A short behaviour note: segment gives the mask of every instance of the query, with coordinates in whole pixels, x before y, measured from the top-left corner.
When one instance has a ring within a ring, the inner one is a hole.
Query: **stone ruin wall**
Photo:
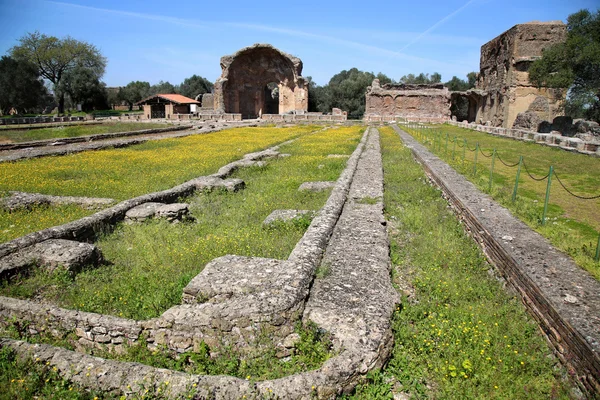
[[[474,101],[475,113],[475,121],[481,123],[490,121],[491,125],[511,128],[518,113],[530,110],[539,115],[541,119],[550,121],[560,113],[562,103],[566,94],[564,90],[538,88],[529,81],[529,75],[528,71],[531,63],[542,56],[543,50],[566,39],[566,27],[561,21],[533,22],[517,25],[482,46],[481,50],[480,71],[475,91],[470,91]]]
[[[222,74],[215,83],[214,94],[214,106],[216,111],[224,113],[241,113],[244,118],[255,118],[265,114],[284,114],[298,111],[302,113],[308,111],[308,88],[305,79],[301,76],[303,65],[301,59],[285,53],[268,44],[257,44],[244,48],[232,55],[221,57]],[[277,112],[268,112],[265,88],[268,83],[277,83],[279,99],[278,97]]]
[[[371,86],[367,88],[365,114],[364,119],[368,121],[386,120],[390,118],[397,119],[404,119],[410,121],[445,122],[450,118],[450,91],[441,84],[423,85],[402,84],[398,85],[388,84],[381,86],[379,80],[375,79]]]

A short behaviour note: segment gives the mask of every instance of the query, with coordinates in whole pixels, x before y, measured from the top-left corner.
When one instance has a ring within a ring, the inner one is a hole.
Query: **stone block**
[[[336,182],[332,181],[317,181],[313,182],[305,182],[300,185],[299,190],[300,191],[321,191],[329,189],[335,187]]]
[[[267,216],[263,222],[263,225],[270,225],[276,222],[285,222],[289,221],[305,216],[312,217],[315,212],[308,210],[275,210]]]

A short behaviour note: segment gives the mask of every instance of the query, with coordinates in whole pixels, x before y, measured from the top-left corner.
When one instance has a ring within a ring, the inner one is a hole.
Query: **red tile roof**
[[[200,104],[200,102],[190,98],[177,94],[157,94],[144,99],[137,103],[139,105],[157,97],[170,101],[177,104]]]

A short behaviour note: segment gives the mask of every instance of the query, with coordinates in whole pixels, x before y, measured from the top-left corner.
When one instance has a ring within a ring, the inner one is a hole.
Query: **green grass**
[[[0,207],[0,243],[5,242],[44,228],[59,225],[69,221],[73,221],[96,212],[96,210],[86,209],[76,205],[61,205],[57,206],[37,206],[25,211],[18,210],[12,212]]]
[[[572,257],[577,264],[592,274],[596,279],[600,279],[600,262],[593,261],[600,230],[600,199],[590,200],[580,200],[567,193],[553,176],[546,225],[542,224],[543,207],[547,184],[546,180],[538,182],[530,178],[523,167],[521,171],[517,200],[513,202],[512,197],[517,167],[506,167],[499,159],[510,165],[518,162],[521,155],[528,170],[534,177],[539,178],[547,175],[551,164],[562,182],[574,193],[584,196],[592,196],[600,194],[600,159],[536,144],[496,137],[488,134],[457,127],[445,125],[423,130],[427,135],[426,139],[415,129],[403,128],[426,145],[432,151],[472,182],[481,190],[490,194],[497,201],[539,233],[548,238],[553,245]],[[464,163],[462,145],[465,138],[469,149],[474,149],[477,142],[488,156],[496,149],[498,155],[495,159],[492,192],[489,191],[491,157],[486,157],[478,152],[476,176],[473,173],[474,151],[466,150]],[[433,131],[442,132],[441,140],[434,140]],[[458,139],[453,158],[453,139],[456,135]],[[446,132],[449,136],[447,153],[445,137]]]
[[[182,289],[211,259],[228,254],[285,259],[306,230],[307,223],[278,224],[274,227],[262,227],[262,221],[275,209],[295,209],[318,210],[326,200],[328,192],[301,192],[297,190],[302,182],[311,181],[336,180],[346,164],[346,159],[327,159],[328,154],[350,154],[360,139],[362,127],[351,127],[324,131],[302,137],[293,143],[282,147],[281,151],[293,156],[269,161],[266,166],[240,170],[235,176],[245,180],[247,187],[242,191],[234,194],[218,191],[196,195],[186,200],[191,203],[191,212],[198,222],[173,225],[160,221],[154,221],[138,225],[120,225],[114,233],[100,240],[98,244],[110,265],[78,274],[73,280],[39,271],[26,278],[14,280],[11,284],[4,284],[0,290],[1,295],[25,298],[35,297],[53,302],[63,307],[139,319],[156,317],[170,307],[181,302]]]
[[[226,163],[239,159],[245,154],[312,132],[321,127],[304,126],[288,128],[270,127],[231,129],[204,135],[197,135],[183,138],[152,141],[126,148],[87,152],[57,157],[48,157],[0,164],[0,196],[11,190],[54,195],[100,197],[122,200],[152,192],[167,189],[190,179],[215,172]],[[32,212],[26,210],[0,211],[0,242],[8,241],[24,234],[68,222],[79,216],[89,215],[89,211],[74,207],[43,208]]]
[[[59,376],[58,372],[48,365],[38,362],[34,359],[26,360],[20,360],[14,351],[4,346],[0,351],[0,388],[0,399],[14,399],[27,400],[32,399],[80,400],[105,399],[116,398],[113,396],[86,390],[74,385],[67,380]]]
[[[48,139],[69,138],[97,134],[127,132],[158,128],[167,128],[172,125],[161,123],[122,122],[108,122],[97,125],[76,125],[56,127],[38,128],[27,130],[16,130],[6,129],[0,130],[0,143],[14,143]]]
[[[391,241],[391,255],[394,268],[394,282],[406,290],[402,303],[393,317],[394,346],[391,360],[383,370],[369,374],[367,382],[357,388],[354,399],[393,399],[393,393],[407,392],[415,399],[556,399],[569,398],[569,384],[564,379],[565,372],[549,349],[536,324],[528,315],[520,301],[505,292],[501,283],[488,274],[490,267],[479,249],[465,233],[462,226],[449,209],[439,190],[431,186],[422,170],[390,127],[381,130],[385,180],[385,205]]]

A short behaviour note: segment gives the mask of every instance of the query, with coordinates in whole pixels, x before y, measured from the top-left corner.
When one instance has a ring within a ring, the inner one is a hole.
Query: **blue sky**
[[[311,76],[320,85],[326,84],[335,73],[354,67],[365,71],[382,72],[396,80],[408,73],[441,73],[444,82],[456,75],[462,78],[470,71],[479,71],[480,46],[517,24],[532,21],[566,20],[568,15],[583,8],[598,10],[598,0],[444,0],[414,1],[399,0],[351,2],[310,0],[295,2],[281,0],[231,1],[180,0],[176,1],[122,0],[87,1],[83,0],[0,0],[0,55],[6,54],[25,33],[35,31],[59,37],[68,36],[95,44],[108,59],[108,66],[103,80],[110,86],[124,85],[133,80],[147,81],[154,84],[161,80],[177,84],[195,73],[215,82],[220,74],[219,58],[255,43],[269,43],[302,59],[304,64],[303,76]]]

